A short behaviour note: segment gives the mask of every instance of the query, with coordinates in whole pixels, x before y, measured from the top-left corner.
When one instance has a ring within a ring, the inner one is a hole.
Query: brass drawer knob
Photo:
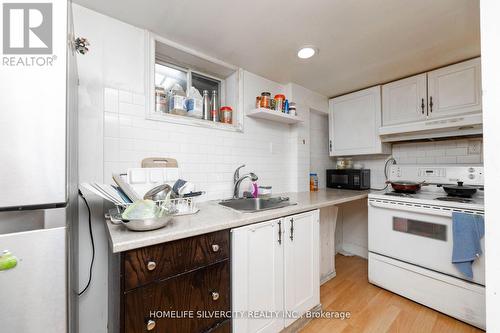
[[[157,265],[156,266],[156,262],[153,261],[149,261],[147,264],[147,269],[150,271],[156,270],[155,269]]]
[[[146,327],[147,330],[150,331],[154,329],[156,325],[156,322],[153,320],[148,320]]]
[[[220,248],[218,244],[213,244],[212,247],[213,252],[218,252]]]
[[[219,299],[220,295],[219,293],[214,291],[213,293],[212,291],[212,298],[215,302],[216,301]]]

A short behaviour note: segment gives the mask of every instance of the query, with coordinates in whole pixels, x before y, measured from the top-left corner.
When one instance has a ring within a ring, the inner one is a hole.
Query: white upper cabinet
[[[481,74],[480,57],[386,84],[383,88],[382,98],[383,102],[382,115],[383,119],[379,134],[383,137],[383,141],[393,141],[424,138],[478,134],[482,133]]]
[[[382,86],[382,99],[383,103],[382,112],[383,117],[382,122],[383,126],[392,125],[409,122],[425,120],[427,113],[427,75],[424,73],[404,79],[386,84]]]
[[[481,97],[481,75],[480,58],[470,60],[432,71],[428,73],[428,95],[429,117],[434,118],[442,118],[456,115],[481,112],[482,108]]]
[[[381,123],[381,90],[380,86],[376,86],[331,99],[330,104],[329,120],[330,124],[330,156],[381,154],[390,153],[390,147],[380,141],[379,130]]]

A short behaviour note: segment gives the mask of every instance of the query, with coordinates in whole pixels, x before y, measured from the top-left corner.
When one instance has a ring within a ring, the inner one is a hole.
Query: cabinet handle
[[[215,302],[216,301],[219,299],[220,295],[218,292],[215,291],[211,293],[212,298]]]
[[[430,98],[430,104],[429,102],[430,110],[431,114],[433,111],[433,107],[434,103],[433,105],[433,99],[431,95]]]
[[[424,114],[424,110],[425,106],[424,102],[424,98],[422,98],[421,103],[421,110],[422,114]]]
[[[155,328],[156,324],[157,323],[153,320],[148,320],[147,325],[146,323],[146,327],[147,331],[151,331]]]
[[[292,217],[290,221],[291,222],[290,231],[290,240],[293,241],[294,235],[294,220]]]
[[[281,246],[282,241],[281,236],[282,231],[281,230],[281,221],[278,221],[278,242]]]
[[[331,153],[332,149],[332,140],[329,140],[329,150]]]
[[[149,261],[147,264],[147,269],[150,271],[156,270],[155,269],[157,265],[155,261]]]
[[[213,252],[218,252],[220,248],[221,247],[217,244],[213,244],[212,247]]]

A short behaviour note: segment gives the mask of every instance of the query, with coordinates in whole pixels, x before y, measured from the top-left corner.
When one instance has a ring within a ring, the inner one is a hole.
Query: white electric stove
[[[368,230],[369,236],[369,278],[370,282],[478,327],[485,329],[484,254],[473,262],[473,279],[466,278],[451,262],[453,245],[452,226],[452,212],[484,215],[483,178],[483,167],[479,165],[468,166],[446,165],[394,165],[390,167],[389,181],[414,181],[427,183],[416,193],[401,193],[393,192],[390,186],[386,190],[370,193],[368,198],[369,212]],[[441,185],[446,184],[455,184],[461,180],[465,185],[477,187],[477,192],[471,198],[454,197],[448,196]],[[484,252],[484,238],[481,244]]]

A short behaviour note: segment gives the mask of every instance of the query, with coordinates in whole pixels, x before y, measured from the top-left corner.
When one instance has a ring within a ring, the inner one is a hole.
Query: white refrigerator
[[[2,59],[0,63],[0,172],[0,332],[40,333],[45,332],[75,332],[77,309],[77,182],[77,80],[75,55],[72,44],[74,38],[72,33],[71,4],[66,1],[31,0],[27,2],[9,0],[1,2],[3,32],[0,36],[0,51]]]

